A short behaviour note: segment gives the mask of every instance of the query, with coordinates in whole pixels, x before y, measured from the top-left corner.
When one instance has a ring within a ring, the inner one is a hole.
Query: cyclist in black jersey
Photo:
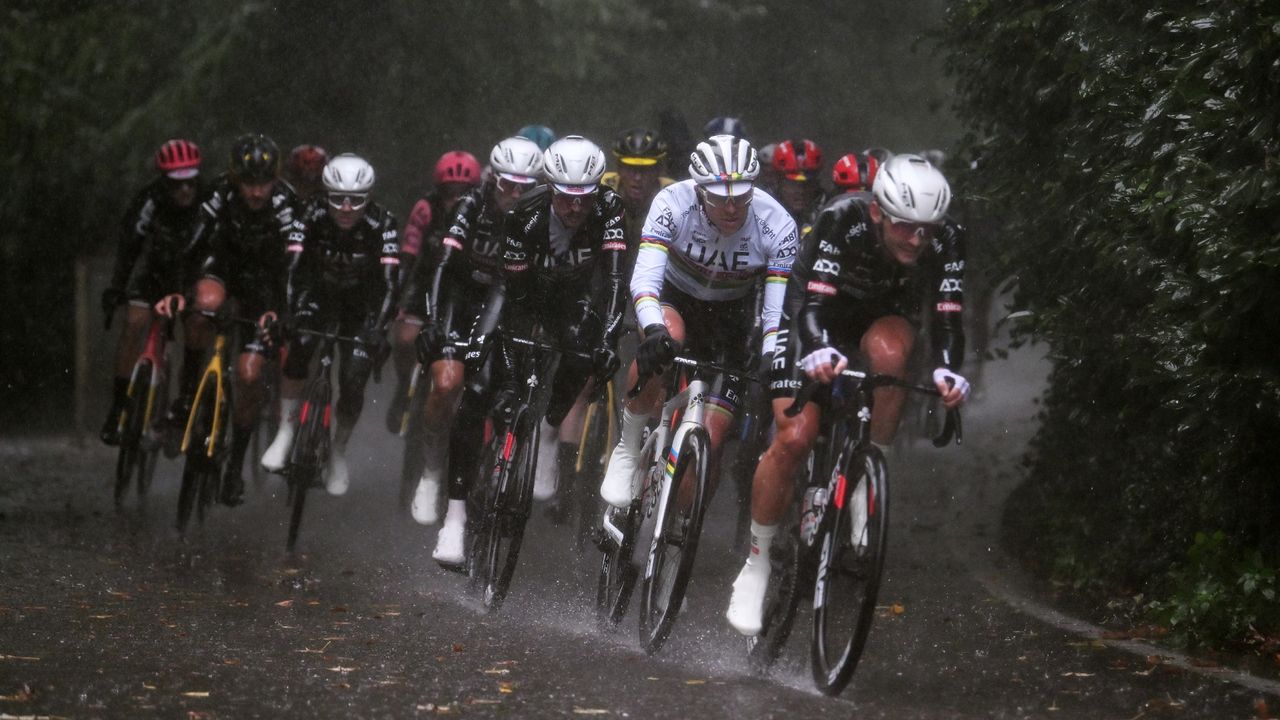
[[[175,139],[166,142],[155,152],[154,165],[159,175],[137,193],[124,215],[112,280],[102,295],[102,309],[109,319],[120,304],[128,304],[116,354],[111,405],[100,433],[101,440],[108,445],[119,444],[118,421],[126,400],[130,372],[141,350],[141,344],[152,315],[151,307],[161,297],[177,288],[181,280],[183,255],[199,213],[201,155],[197,145],[189,140]]]
[[[296,271],[291,276],[291,326],[309,330],[327,330],[336,324],[338,333],[358,340],[341,348],[339,371],[339,395],[335,407],[336,421],[325,482],[330,495],[344,495],[350,486],[346,449],[364,402],[364,389],[373,370],[385,360],[387,327],[394,316],[399,288],[400,249],[397,222],[393,215],[369,198],[376,179],[373,167],[365,159],[350,153],[336,156],[325,165],[322,175],[326,204],[309,206],[303,221],[306,229]],[[276,437],[261,459],[263,468],[279,473],[286,465],[299,422],[298,413],[310,363],[318,344],[315,336],[299,334],[292,337],[283,370],[280,424]]]
[[[299,201],[288,185],[280,181],[281,159],[277,144],[261,134],[242,135],[233,145],[229,170],[204,203],[186,255],[194,260],[187,277],[193,277],[193,296],[198,311],[218,312],[229,298],[235,299],[238,315],[257,318],[262,331],[288,306],[288,275],[296,266],[304,233]],[[243,491],[242,469],[244,458],[265,392],[263,374],[270,351],[270,337],[262,332],[246,334],[237,362],[231,450],[224,474],[221,502],[228,505],[239,505]],[[216,330],[204,316],[191,316],[186,323],[184,356],[180,395],[170,412],[170,424],[184,422],[200,373],[204,353],[211,345]],[[170,299],[177,302],[179,311],[185,309],[186,298],[176,293],[159,301],[155,309],[167,317]]]
[[[420,360],[431,376],[430,392],[425,404],[424,442],[426,454],[422,472],[411,506],[412,517],[421,524],[433,524],[439,520],[438,498],[450,446],[461,447],[455,455],[472,459],[483,429],[473,424],[452,422],[460,398],[468,407],[463,417],[483,416],[483,410],[474,410],[469,406],[481,401],[478,392],[462,397],[465,372],[456,343],[466,340],[491,288],[499,279],[505,217],[522,195],[534,189],[542,170],[542,151],[534,142],[522,137],[512,137],[499,142],[490,153],[491,178],[461,198],[431,264],[432,272],[417,303],[421,305],[425,319],[419,338]],[[460,500],[464,497],[451,479],[449,498]]]
[[[785,140],[777,144],[771,158],[772,167],[776,177],[777,198],[794,218],[800,231],[802,239],[810,232],[817,214],[827,200],[827,195],[821,183],[822,151],[812,140]]]
[[[844,354],[857,347],[868,359],[871,373],[904,376],[921,315],[920,301],[928,288],[937,368],[932,375],[947,407],[959,407],[969,394],[969,383],[958,373],[965,350],[960,318],[963,305],[964,242],[962,229],[946,217],[951,191],[941,173],[919,156],[898,155],[878,170],[872,191],[843,194],[820,212],[812,236],[795,261],[785,295],[782,321],[769,384],[777,433],[756,470],[753,485],[753,548],[736,582],[727,618],[742,634],[760,632],[763,600],[769,576],[769,548],[787,504],[792,501],[792,481],[817,437],[820,420],[819,403],[809,403],[792,419],[784,413],[805,380],[828,384],[848,363]],[[884,449],[892,441],[904,401],[905,390],[887,387],[875,390],[871,427],[871,441]]]
[[[598,145],[580,136],[569,135],[551,144],[544,154],[544,176],[550,183],[524,195],[506,219],[501,281],[493,287],[472,336],[473,346],[466,354],[472,364],[483,359],[493,333],[501,321],[502,332],[525,337],[538,328],[544,338],[557,346],[590,354],[590,363],[565,355],[551,383],[550,402],[545,416],[534,493],[535,498],[546,499],[555,493],[558,472],[567,474],[576,457],[576,442],[591,378],[604,377],[618,369],[616,350],[624,299],[625,258],[624,213],[621,197],[599,183],[606,161]],[[458,473],[451,470],[450,501],[433,556],[444,564],[461,563],[465,522],[465,486],[455,489],[453,481]],[[496,357],[500,379],[492,407],[505,407],[517,399],[514,349],[499,342]],[[479,428],[482,416],[464,417],[462,410],[481,408],[465,401],[455,423]],[[453,455],[450,464],[466,473],[474,468],[474,460]]]
[[[415,343],[428,312],[424,302],[428,292],[442,238],[453,222],[459,202],[482,183],[482,167],[473,154],[460,150],[451,150],[441,155],[433,169],[433,189],[413,205],[401,234],[401,301],[399,313],[392,332],[393,362],[397,378],[397,386],[386,414],[386,424],[390,432],[398,433],[408,399],[407,392],[415,362]]]

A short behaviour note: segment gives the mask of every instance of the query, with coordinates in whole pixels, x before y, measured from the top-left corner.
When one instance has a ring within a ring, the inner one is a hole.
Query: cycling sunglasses
[[[522,182],[513,181],[502,177],[498,177],[496,183],[498,191],[503,194],[518,196],[530,191],[536,187],[536,181]]]
[[[883,214],[888,218],[891,225],[896,227],[905,226],[910,229],[911,233],[922,239],[927,239],[932,237],[936,232],[939,226],[935,223],[928,223],[916,222],[897,218],[887,212]]]
[[[364,207],[368,200],[368,194],[344,193],[329,193],[327,197],[329,205],[335,209],[342,209],[345,204],[349,204],[352,210],[358,210]]]
[[[742,194],[735,196],[722,196],[704,190],[702,196],[705,203],[710,206],[717,209],[727,207],[744,208],[752,204],[754,191],[750,190]]]

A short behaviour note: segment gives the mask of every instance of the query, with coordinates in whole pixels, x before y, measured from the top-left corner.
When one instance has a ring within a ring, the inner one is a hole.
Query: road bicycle
[[[318,369],[305,386],[299,413],[298,431],[283,473],[286,477],[288,488],[286,502],[291,509],[286,544],[287,552],[294,552],[308,491],[320,485],[320,479],[329,458],[332,438],[332,372],[334,348],[337,342],[356,343],[357,339],[339,335],[334,332],[323,332],[300,329],[294,333],[318,337],[320,344],[318,350]]]
[[[838,695],[848,684],[860,658],[876,613],[876,602],[887,549],[890,492],[889,475],[882,452],[870,442],[870,422],[875,388],[896,386],[918,394],[938,396],[938,388],[856,370],[844,370],[823,398],[823,425],[808,464],[806,485],[798,511],[775,542],[771,588],[767,597],[761,633],[750,640],[750,657],[758,667],[766,667],[778,657],[793,627],[802,595],[812,596],[811,670],[816,685],[823,694]],[[941,434],[933,440],[935,448],[962,442],[962,426],[958,410],[948,410]],[[786,412],[794,417],[823,385],[809,382]]]
[[[233,398],[232,389],[234,371],[233,364],[228,357],[232,327],[241,326],[256,332],[259,326],[253,320],[228,316],[218,311],[199,310],[194,312],[212,320],[216,332],[211,355],[205,366],[193,397],[179,448],[185,459],[178,501],[176,528],[181,535],[185,533],[193,512],[202,524],[209,508],[216,500],[220,491],[222,465],[226,458]]]
[[[136,489],[140,504],[144,500],[153,478],[161,444],[157,422],[157,408],[163,407],[167,393],[166,352],[167,342],[172,340],[172,321],[156,315],[151,321],[144,349],[136,361],[130,375],[125,404],[119,416],[117,430],[120,441],[117,455],[114,499],[117,509],[121,507],[131,480],[136,479]]]
[[[618,439],[620,407],[617,402],[613,382],[611,378],[607,383],[597,385],[585,409],[582,428],[579,434],[575,461],[572,474],[560,477],[560,487],[547,512],[555,524],[569,524],[573,531],[575,553],[581,557],[593,543],[599,524],[601,509],[598,489],[611,452]]]
[[[608,508],[604,514],[598,543],[603,555],[597,581],[597,616],[601,625],[618,625],[627,610],[636,582],[640,580],[639,635],[642,647],[650,654],[657,652],[667,639],[679,613],[692,572],[705,512],[710,503],[713,488],[708,477],[710,442],[705,424],[706,408],[714,383],[704,376],[712,373],[723,374],[731,380],[753,380],[746,374],[707,362],[679,355],[672,362],[679,371],[667,373],[667,398],[660,411],[658,425],[646,434],[639,457],[640,463],[632,480],[632,503],[626,508]],[[649,538],[643,574],[639,573],[638,551],[644,547],[643,539]],[[641,377],[631,392],[635,395],[646,379]]]
[[[532,339],[509,336],[503,340],[510,346],[524,348],[517,365],[517,378],[523,378],[524,390],[519,400],[500,417],[493,417],[494,432],[482,453],[480,482],[473,483],[471,506],[477,511],[468,513],[468,560],[466,567],[487,609],[497,610],[505,600],[517,563],[526,524],[531,512],[541,422],[550,399],[550,392],[562,357],[571,356],[589,360],[590,356]]]

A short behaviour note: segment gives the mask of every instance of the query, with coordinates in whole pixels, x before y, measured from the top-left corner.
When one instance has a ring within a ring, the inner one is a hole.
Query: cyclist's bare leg
[[[266,359],[259,353],[251,351],[241,352],[237,360],[237,368],[231,432],[230,451],[223,477],[222,503],[232,506],[240,504],[244,488],[242,473],[244,458],[256,424],[259,419],[260,407],[265,395],[265,383],[263,378]]]
[[[793,497],[793,479],[813,446],[819,431],[821,412],[815,403],[807,404],[798,416],[787,417],[785,412],[792,402],[792,398],[777,398],[772,401],[774,418],[777,428],[773,441],[761,458],[754,475],[752,488],[751,519],[762,525],[778,525]]]
[[[450,440],[450,433],[464,388],[465,368],[461,361],[443,357],[431,363],[429,370],[432,379],[430,392],[424,404],[424,428],[425,462],[411,505],[411,514],[419,524],[433,524],[439,520],[438,500],[441,483],[447,469]],[[455,517],[445,518],[452,523],[451,529],[460,533],[465,516],[465,489],[450,483],[450,510]]]
[[[900,316],[885,316],[874,321],[864,334],[861,341],[861,351],[869,358],[871,373],[890,375],[900,378],[905,377],[906,369],[915,341],[915,330],[907,320]],[[892,443],[906,398],[906,389],[882,386],[874,391],[874,403],[870,427],[872,442],[885,447]]]
[[[125,306],[126,310],[116,355],[115,369],[117,378],[127,379],[141,352],[144,337],[152,317],[151,308],[147,305],[136,305],[131,302]]]
[[[399,383],[407,385],[411,373],[416,363],[415,341],[423,326],[422,318],[402,311],[394,323],[391,335],[392,339],[392,359]]]

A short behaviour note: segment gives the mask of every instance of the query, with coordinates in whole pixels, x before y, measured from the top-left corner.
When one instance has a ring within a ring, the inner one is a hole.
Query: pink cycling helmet
[[[455,150],[444,153],[435,164],[433,175],[435,184],[454,183],[463,183],[468,185],[477,186],[481,183],[482,169],[476,157],[465,151]]]

